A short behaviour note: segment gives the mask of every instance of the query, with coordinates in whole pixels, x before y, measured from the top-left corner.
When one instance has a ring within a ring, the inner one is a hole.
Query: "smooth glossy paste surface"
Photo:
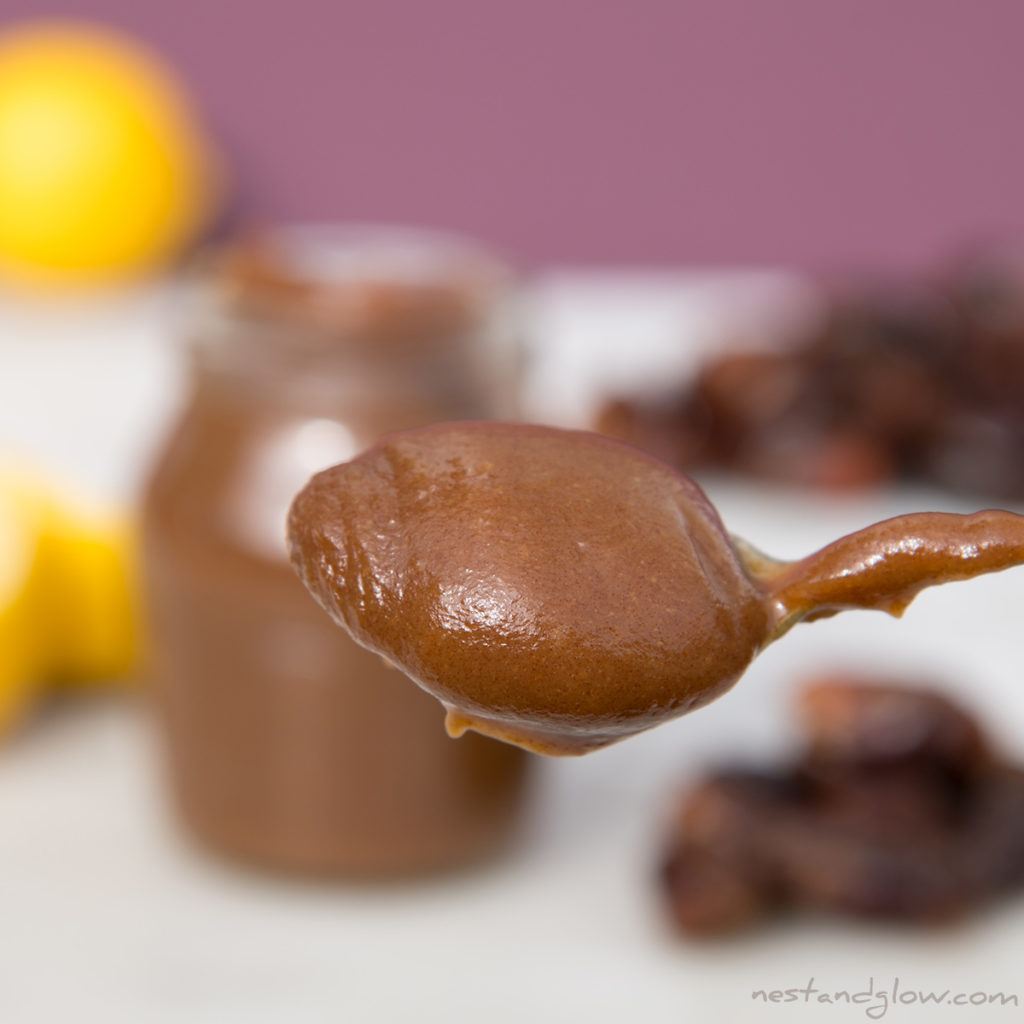
[[[732,684],[755,653],[768,628],[760,593],[745,573],[712,506],[694,483],[653,459],[597,435],[501,424],[441,425],[393,436],[351,462],[317,475],[293,504],[290,519],[291,554],[301,576],[322,605],[361,643],[381,653],[448,706],[450,731],[471,727],[548,752],[590,749],[708,702]]]

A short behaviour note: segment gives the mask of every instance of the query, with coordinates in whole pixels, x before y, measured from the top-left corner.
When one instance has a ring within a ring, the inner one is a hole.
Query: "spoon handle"
[[[742,545],[738,550],[751,576],[765,593],[772,611],[769,641],[775,640],[799,621],[830,616],[851,608],[878,609],[899,617],[919,591],[929,586],[966,579],[1024,563],[1024,516],[1005,510],[987,510],[968,515],[929,512],[908,514],[885,520],[848,535],[797,562],[775,562]]]

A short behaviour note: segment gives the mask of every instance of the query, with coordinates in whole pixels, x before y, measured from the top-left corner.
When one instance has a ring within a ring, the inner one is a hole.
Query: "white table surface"
[[[1021,1008],[888,1005],[877,994],[861,1005],[767,1004],[751,1001],[752,990],[816,985],[824,991],[890,988],[897,977],[902,990],[1024,993],[1018,950],[1024,941],[1024,899],[1009,899],[957,926],[933,932],[801,918],[767,926],[730,941],[703,944],[679,940],[667,928],[654,882],[661,817],[674,790],[722,758],[770,759],[793,745],[787,700],[797,682],[818,670],[844,668],[939,680],[971,702],[1006,748],[1024,759],[1024,686],[1019,623],[1024,575],[1008,573],[923,593],[900,623],[876,613],[853,614],[801,627],[761,657],[734,692],[699,714],[584,759],[543,762],[522,839],[508,857],[468,875],[395,886],[294,883],[237,870],[193,847],[170,817],[163,798],[158,750],[143,698],[110,696],[70,701],[49,708],[0,750],[0,1021],[4,1024],[227,1024],[339,1024],[343,1022],[703,1021],[1018,1020]],[[178,400],[180,380],[169,295],[155,294],[83,310],[43,313],[0,303],[0,445],[17,447],[112,494],[129,497]],[[680,331],[699,345],[734,312],[729,288],[703,279],[560,276],[537,290],[539,368],[529,390],[535,414],[571,422],[583,415],[601,374],[643,385],[661,359],[677,360]],[[867,522],[913,508],[971,509],[970,501],[906,491],[839,500],[717,480],[706,484],[730,528],[778,556],[796,556]],[[794,313],[789,284],[753,277],[742,288],[779,312]],[[730,328],[749,321],[750,308]]]

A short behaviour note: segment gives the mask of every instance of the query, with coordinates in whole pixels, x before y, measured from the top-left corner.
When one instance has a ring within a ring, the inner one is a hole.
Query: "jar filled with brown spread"
[[[182,816],[194,833],[216,848],[269,866],[318,873],[381,875],[441,869],[485,855],[507,838],[519,807],[527,754],[478,735],[454,742],[444,734],[439,706],[381,658],[362,649],[333,625],[290,570],[284,545],[288,502],[313,472],[352,457],[385,433],[442,420],[484,417],[501,412],[497,387],[508,383],[510,277],[502,265],[471,245],[447,237],[388,229],[295,228],[279,230],[227,248],[209,266],[192,345],[192,394],[149,482],[144,511],[144,551],[155,691],[168,746],[171,781]]]

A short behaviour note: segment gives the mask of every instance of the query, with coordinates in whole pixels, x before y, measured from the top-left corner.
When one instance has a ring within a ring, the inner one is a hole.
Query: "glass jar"
[[[496,384],[509,380],[509,365],[494,358],[507,352],[510,278],[504,267],[466,242],[394,229],[284,228],[228,248],[210,264],[192,348],[192,393],[155,469],[143,505],[144,564],[155,689],[168,749],[171,783],[183,819],[194,833],[214,847],[266,865],[309,872],[378,875],[439,869],[488,854],[507,837],[520,804],[527,759],[519,750],[473,735],[453,742],[444,732],[442,707],[381,659],[355,645],[313,602],[287,564],[283,525],[290,500],[312,473],[353,456],[385,432],[444,420],[487,417],[501,411]]]

